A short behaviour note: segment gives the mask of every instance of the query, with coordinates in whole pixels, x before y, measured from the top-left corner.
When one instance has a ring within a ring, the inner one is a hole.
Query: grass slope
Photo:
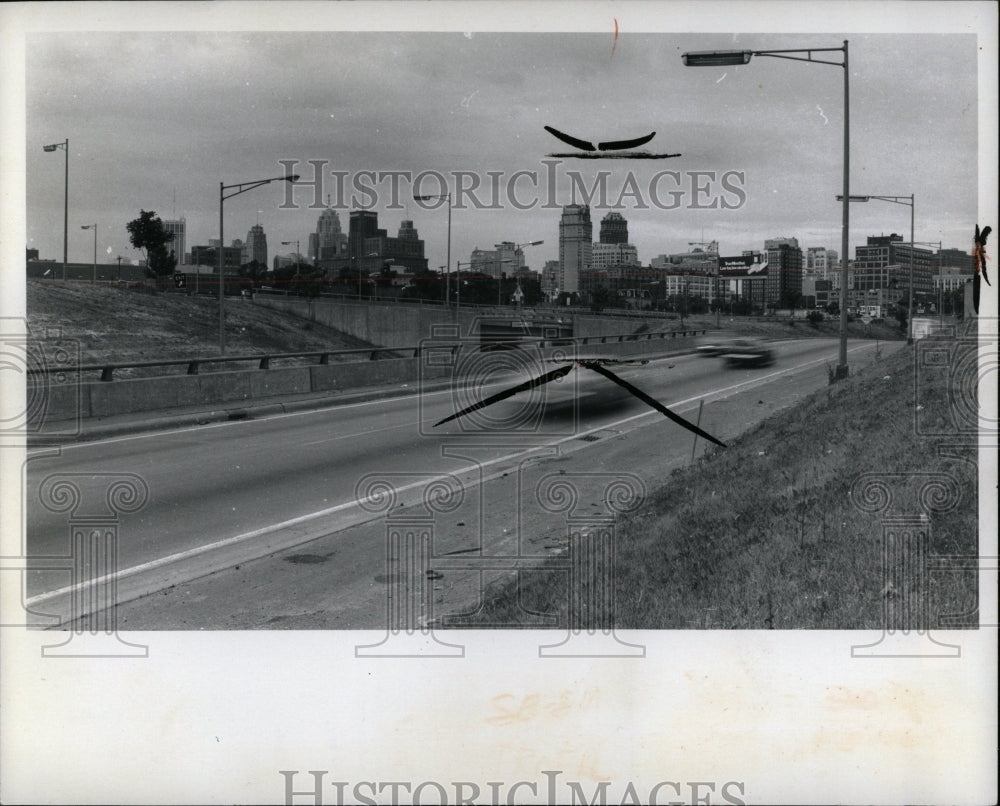
[[[197,296],[171,292],[154,293],[82,283],[65,283],[28,279],[26,293],[26,311],[31,331],[40,336],[56,331],[62,341],[74,341],[79,345],[82,362],[149,360],[210,356],[218,353],[219,329],[218,298],[205,295]],[[333,329],[254,304],[239,297],[227,297],[225,309],[227,352],[232,355],[351,348],[368,346],[365,342]]]
[[[861,511],[851,497],[852,484],[864,473],[903,473],[904,478],[889,480],[895,497],[887,515],[919,514],[918,490],[924,479],[911,471],[942,471],[955,478],[963,494],[956,510],[930,515],[929,555],[976,555],[978,544],[977,482],[974,464],[939,459],[935,440],[914,433],[914,353],[906,348],[866,371],[810,396],[801,406],[778,413],[724,449],[713,450],[688,467],[675,471],[638,511],[618,520],[614,587],[616,628],[702,629],[880,628],[885,624],[884,604],[914,594],[884,584],[882,561],[882,515]],[[561,628],[568,627],[566,573],[542,570],[523,574],[520,591],[515,580],[503,584],[487,604],[486,622],[519,623],[524,610],[557,614]],[[975,625],[977,593],[974,573],[928,573],[927,585],[930,627],[940,627],[940,615],[973,613],[960,626]],[[949,406],[948,389],[940,385],[921,389],[921,406]],[[608,627],[586,613],[573,626]],[[914,623],[889,626],[926,627]]]

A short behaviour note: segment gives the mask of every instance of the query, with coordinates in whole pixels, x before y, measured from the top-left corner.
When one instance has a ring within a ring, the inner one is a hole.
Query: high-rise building
[[[559,227],[559,272],[558,285],[560,292],[575,293],[579,291],[579,279],[582,272],[590,268],[593,242],[592,238],[593,230],[590,215],[590,208],[586,205],[568,205],[563,207]]]
[[[317,222],[316,232],[310,235],[309,244],[309,255],[314,260],[326,259],[344,254],[347,249],[348,236],[342,232],[341,224],[338,213],[333,208],[327,208],[321,213]]]
[[[856,247],[849,288],[862,291],[881,288],[892,288],[909,289],[910,269],[912,261],[914,295],[934,295],[934,278],[938,268],[938,256],[928,248],[912,247],[909,242],[904,242],[901,235],[894,233],[887,236],[868,236],[867,243]]]
[[[360,261],[365,255],[364,243],[366,239],[387,235],[385,231],[378,228],[378,215],[376,211],[362,210],[349,212],[348,253],[349,258],[354,261]]]
[[[600,227],[599,242],[605,244],[625,244],[629,242],[628,235],[628,227],[626,219],[619,212],[610,212],[601,220]]]
[[[267,266],[267,242],[263,227],[259,224],[255,224],[248,232],[246,240],[243,246],[243,263],[256,262],[263,266]]]
[[[396,237],[388,237],[386,231],[377,228],[377,214],[374,214],[375,235],[364,238],[361,244],[361,249],[357,264],[364,275],[379,271],[388,263],[394,266],[403,267],[407,273],[424,273],[427,268],[427,260],[424,254],[424,244],[411,220],[402,220]],[[354,220],[352,211],[352,226]]]
[[[765,305],[795,305],[802,294],[802,281],[803,255],[796,238],[776,238],[766,240],[764,247],[768,269],[764,291],[765,297]]]
[[[829,279],[829,273],[840,269],[838,252],[824,247],[808,247],[805,256],[805,272],[823,280]]]
[[[172,235],[173,239],[166,245],[167,253],[173,253],[178,264],[182,264],[185,260],[186,248],[186,222],[184,216],[179,219],[173,220],[163,220],[164,230]]]

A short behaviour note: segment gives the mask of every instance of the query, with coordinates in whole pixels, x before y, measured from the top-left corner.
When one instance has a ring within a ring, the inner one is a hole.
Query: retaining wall
[[[48,376],[28,392],[33,403],[29,420],[33,423],[104,417],[196,405],[216,405],[258,401],[280,396],[335,392],[348,389],[440,379],[450,375],[451,368],[427,365],[421,369],[419,358],[404,358],[284,368],[228,371],[199,374],[77,383],[71,380],[59,382]]]

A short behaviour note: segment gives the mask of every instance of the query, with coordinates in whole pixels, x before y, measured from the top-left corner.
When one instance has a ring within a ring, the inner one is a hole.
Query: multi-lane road
[[[100,561],[113,563],[103,576],[115,573],[120,626],[142,628],[378,627],[385,618],[386,519],[416,508],[432,517],[436,553],[545,553],[557,550],[567,515],[541,509],[528,493],[554,472],[573,477],[582,497],[602,495],[598,488],[616,475],[633,479],[647,492],[706,444],[595,374],[579,368],[560,382],[485,409],[478,417],[432,426],[480,393],[445,388],[373,402],[67,445],[55,452],[31,451],[26,465],[27,549],[29,556],[46,557],[48,569],[28,571],[25,601],[32,613],[70,617],[71,572],[53,559],[70,555],[71,533],[92,522],[113,525],[116,558],[106,546]],[[703,429],[726,441],[827,383],[827,366],[836,363],[837,342],[829,338],[776,342],[777,363],[760,369],[727,369],[719,359],[687,355],[616,367],[615,371],[690,421],[699,418]],[[478,593],[453,575],[436,586],[443,609],[468,607]],[[852,342],[849,361],[855,371],[877,359],[875,342]],[[420,506],[429,484],[444,477],[446,495],[429,510]],[[505,387],[486,373],[485,394]],[[80,495],[68,507],[67,488]],[[882,355],[900,345],[881,343]]]

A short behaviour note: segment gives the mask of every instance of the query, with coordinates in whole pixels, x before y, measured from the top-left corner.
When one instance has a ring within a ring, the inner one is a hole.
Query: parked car
[[[761,340],[746,338],[741,338],[733,340],[720,355],[728,366],[734,367],[739,366],[766,366],[774,363],[775,357],[773,349]]]

